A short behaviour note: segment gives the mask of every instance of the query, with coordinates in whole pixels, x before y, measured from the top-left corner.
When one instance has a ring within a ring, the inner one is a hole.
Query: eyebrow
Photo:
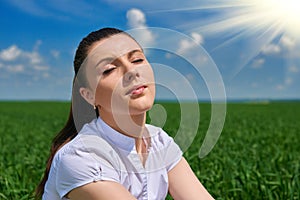
[[[131,51],[128,53],[128,58],[132,57],[132,55],[138,52],[138,53],[142,53],[144,52],[140,49],[136,49]]]
[[[100,61],[96,63],[95,67],[99,66],[101,62],[102,63],[103,62],[112,63],[113,59],[114,60],[116,59],[112,57],[108,57],[104,58],[100,60],[98,60]]]
[[[95,67],[99,66],[100,64],[100,63],[104,62],[111,63],[117,58],[111,57],[108,57],[104,58],[98,61],[95,65]],[[141,49],[135,49],[127,53],[127,57],[129,58],[133,56],[133,54],[138,53],[143,53],[143,50]]]

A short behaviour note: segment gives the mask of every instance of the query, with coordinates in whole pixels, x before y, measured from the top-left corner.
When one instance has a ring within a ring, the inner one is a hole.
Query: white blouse
[[[160,128],[150,125],[145,125],[150,135],[150,140],[145,138],[143,139],[151,142],[148,146],[148,156],[144,166],[136,151],[134,138],[126,136],[109,127],[100,117],[85,125],[75,138],[60,149],[56,154],[53,160],[43,196],[43,200],[57,200],[66,199],[65,195],[73,189],[92,182],[108,180],[117,182],[121,184],[134,196],[139,200],[160,200],[165,199],[168,192],[168,172],[179,162],[182,157],[182,152],[179,147],[170,136],[169,136]]]

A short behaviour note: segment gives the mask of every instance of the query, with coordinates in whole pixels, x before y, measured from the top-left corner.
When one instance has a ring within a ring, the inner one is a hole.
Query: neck
[[[147,147],[150,143],[149,133],[147,131],[144,127],[145,127],[146,116],[146,112],[138,115],[113,115],[110,113],[104,113],[106,112],[101,110],[100,115],[101,119],[107,124],[114,129],[122,134],[126,135],[135,139],[135,144],[137,153],[140,155],[140,158],[144,166],[147,158]],[[145,143],[142,138],[145,133],[146,143]]]
[[[102,110],[101,109],[100,115],[101,119],[111,127],[117,131],[121,133],[130,137],[139,138],[141,138],[143,134],[146,118],[146,113],[144,113],[136,115],[128,115],[116,114],[108,113]]]

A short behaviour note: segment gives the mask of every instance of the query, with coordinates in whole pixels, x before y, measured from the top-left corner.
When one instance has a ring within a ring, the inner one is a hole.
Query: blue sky
[[[157,50],[148,52],[149,60],[158,64],[154,64],[154,70],[160,80],[170,93],[159,89],[157,98],[175,98],[177,91],[184,91],[185,85],[174,76],[159,70],[159,64],[175,69],[183,76],[183,82],[188,81],[199,99],[208,99],[212,96],[211,91],[218,93],[218,89],[212,88],[215,83],[225,89],[226,99],[300,99],[300,49],[299,32],[292,28],[300,22],[300,15],[293,13],[292,7],[286,7],[287,11],[280,10],[268,4],[262,6],[249,0],[232,1],[219,0],[195,1],[197,0],[178,1],[154,0],[150,1],[126,0],[86,0],[76,1],[66,0],[36,1],[0,0],[0,21],[1,25],[0,38],[0,100],[70,100],[73,74],[72,62],[75,50],[82,37],[96,29],[109,26],[127,30],[134,28],[142,28],[146,31],[141,38],[147,45],[159,47],[159,39],[163,39],[161,32],[151,27],[156,27],[184,34],[171,44],[177,49],[172,52]],[[199,45],[202,49],[203,59],[209,58],[209,66],[215,67],[221,78],[217,80],[213,73],[208,76],[193,71],[194,66],[188,63],[189,59],[173,54],[191,55]],[[188,97],[189,94],[182,93]]]

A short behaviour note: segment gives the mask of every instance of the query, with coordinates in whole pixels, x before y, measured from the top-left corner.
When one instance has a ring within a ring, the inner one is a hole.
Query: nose
[[[124,74],[124,81],[128,83],[132,82],[134,80],[138,77],[140,76],[139,73],[136,68],[132,68]]]

